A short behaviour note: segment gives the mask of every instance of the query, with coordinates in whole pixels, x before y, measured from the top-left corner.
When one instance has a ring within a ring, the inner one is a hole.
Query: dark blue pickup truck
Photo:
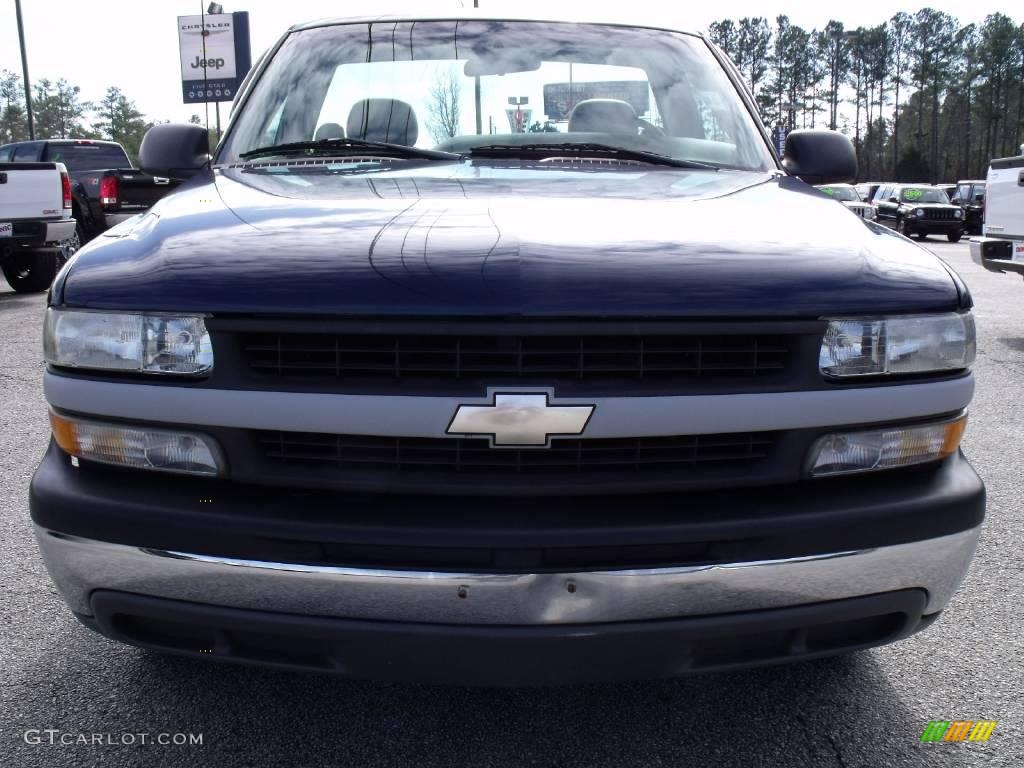
[[[953,597],[972,559],[984,515],[984,487],[959,448],[974,387],[975,333],[968,288],[940,259],[897,233],[857,216],[811,186],[853,180],[857,162],[849,139],[829,131],[794,131],[779,158],[733,65],[702,36],[639,26],[479,17],[460,10],[458,17],[329,20],[290,29],[247,76],[221,146],[211,158],[205,131],[194,126],[157,125],[144,140],[140,164],[147,173],[187,181],[143,216],[92,241],[72,258],[51,286],[45,329],[45,385],[54,438],[31,483],[31,513],[47,568],[82,623],[118,641],[191,656],[381,678],[507,685],[650,677],[831,655],[903,639],[933,622]]]

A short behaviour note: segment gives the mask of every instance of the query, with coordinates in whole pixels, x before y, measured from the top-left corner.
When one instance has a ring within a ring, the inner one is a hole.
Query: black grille
[[[770,457],[777,435],[769,432],[613,439],[553,438],[550,448],[492,448],[486,438],[417,438],[319,434],[275,431],[255,433],[263,458],[273,464],[337,470],[408,472],[435,472],[450,477],[452,473],[468,475],[524,475],[582,473],[633,473],[667,471],[702,471],[715,468],[744,469]]]
[[[504,384],[529,379],[612,380],[616,379],[653,380],[754,377],[780,373],[787,367],[794,339],[785,335],[489,335],[333,334],[264,333],[243,335],[242,347],[249,370],[265,375],[302,378],[421,380],[440,381],[483,378]]]
[[[927,208],[925,209],[925,218],[932,220],[952,220],[956,218],[956,213],[955,209]]]

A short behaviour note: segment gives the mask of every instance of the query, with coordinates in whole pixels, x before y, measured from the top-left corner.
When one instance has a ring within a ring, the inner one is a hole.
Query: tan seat
[[[317,130],[314,137],[316,141],[327,139],[346,138],[344,129],[339,123],[323,123]]]
[[[418,135],[418,122],[411,105],[403,101],[392,99],[365,99],[354,104],[348,117],[347,128],[349,137],[365,140],[400,144],[408,146],[415,145]]]
[[[587,99],[576,104],[569,116],[568,132],[604,133],[635,136],[638,132],[639,120],[633,107],[625,101],[614,99]]]

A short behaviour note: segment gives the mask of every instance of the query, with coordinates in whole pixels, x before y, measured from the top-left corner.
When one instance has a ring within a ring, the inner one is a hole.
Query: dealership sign
[[[248,12],[237,12],[229,14],[212,14],[177,17],[184,104],[232,101],[251,64]]]
[[[553,121],[567,120],[575,105],[582,101],[592,99],[613,99],[625,101],[632,106],[637,115],[642,116],[650,110],[649,93],[649,84],[645,81],[605,81],[601,82],[552,83],[544,85],[543,90],[545,115]]]
[[[778,154],[781,158],[785,153],[785,145],[788,134],[786,127],[779,123],[774,130],[774,138]]]
[[[532,113],[532,109],[514,108],[510,108],[506,110],[508,118],[511,132],[516,133],[525,133],[531,124]]]

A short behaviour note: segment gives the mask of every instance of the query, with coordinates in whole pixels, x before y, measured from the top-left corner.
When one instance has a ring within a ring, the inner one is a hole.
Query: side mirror
[[[210,159],[209,135],[204,127],[188,124],[163,124],[152,127],[146,134],[141,145],[139,155],[139,163],[142,170],[150,175],[180,180],[189,179],[209,165]]]
[[[888,202],[891,203],[898,204],[899,201],[897,197],[893,196],[888,199]]]
[[[858,170],[856,152],[850,139],[836,131],[816,129],[798,129],[790,132],[786,138],[785,149],[782,161],[784,169],[790,174],[798,177],[808,184],[847,183],[854,181]]]

